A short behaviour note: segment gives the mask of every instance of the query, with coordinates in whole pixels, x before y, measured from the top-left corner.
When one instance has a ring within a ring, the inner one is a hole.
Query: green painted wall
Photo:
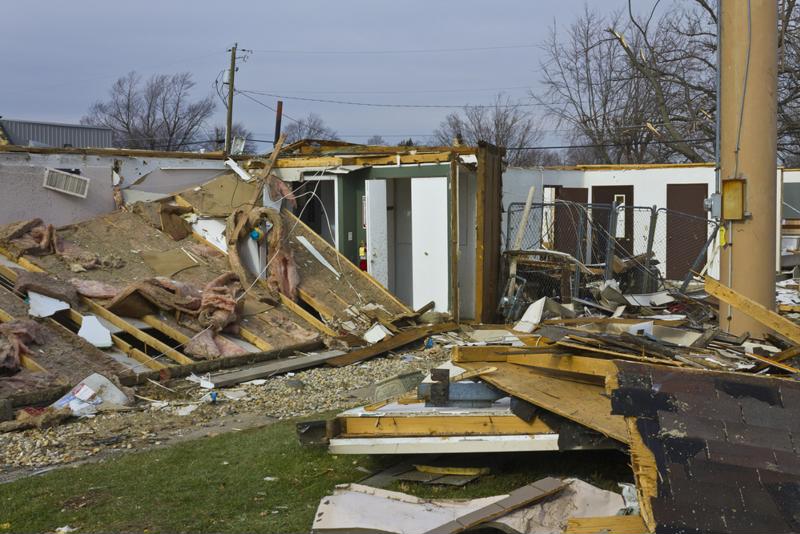
[[[354,263],[358,265],[358,249],[361,241],[366,242],[366,232],[363,219],[362,198],[365,194],[365,180],[372,179],[402,179],[434,177],[449,177],[450,171],[450,164],[437,164],[437,165],[389,167],[372,167],[360,169],[339,177],[337,181],[339,204],[338,237],[342,254]],[[352,233],[353,238],[349,240],[348,235]]]
[[[339,204],[338,238],[342,254],[354,263],[358,264],[358,248],[360,241],[366,239],[366,231],[363,227],[362,212],[362,197],[365,193],[364,178],[356,174],[362,171],[357,171],[337,180]],[[351,235],[353,239],[348,239]]]

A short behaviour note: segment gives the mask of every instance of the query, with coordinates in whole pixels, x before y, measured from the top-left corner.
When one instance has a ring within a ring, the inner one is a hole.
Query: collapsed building
[[[0,171],[28,166],[27,190],[62,200],[54,209],[37,208],[0,228],[0,397],[13,408],[56,405],[54,417],[70,416],[59,399],[81,400],[81,384],[101,398],[103,391],[192,376],[212,389],[308,367],[351,365],[424,339],[450,350],[450,361],[424,378],[376,389],[376,402],[342,412],[330,421],[300,425],[301,439],[322,442],[337,454],[524,452],[608,449],[628,452],[636,484],[635,501],[622,516],[610,508],[594,508],[601,516],[575,516],[562,526],[568,532],[751,532],[766,525],[774,531],[795,531],[798,451],[793,420],[800,327],[793,323],[798,282],[791,275],[777,285],[789,315],[778,315],[714,281],[714,258],[709,221],[704,221],[690,255],[676,262],[660,252],[649,230],[667,222],[656,217],[641,241],[628,231],[631,207],[614,199],[603,211],[596,198],[537,202],[533,188],[519,210],[504,209],[502,151],[492,146],[388,148],[306,141],[275,150],[269,158],[226,160],[210,155],[187,156],[115,150],[0,148],[7,157]],[[773,330],[768,337],[733,336],[717,328],[717,302],[727,302]],[[546,478],[500,505],[504,511],[567,494],[576,484]],[[336,516],[322,503],[327,519],[314,526],[320,532],[364,528],[350,516]],[[471,520],[440,530],[455,532],[496,519],[498,512],[476,506]],[[406,499],[355,487],[336,496],[345,510],[348,498]],[[108,379],[111,385],[88,385],[94,373]],[[83,220],[67,220],[88,203]],[[24,428],[30,421],[11,421],[8,428]]]

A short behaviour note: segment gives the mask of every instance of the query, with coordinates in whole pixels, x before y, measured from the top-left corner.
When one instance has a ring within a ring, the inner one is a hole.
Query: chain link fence
[[[507,220],[505,249],[509,258],[516,257],[516,281],[524,285],[528,299],[534,300],[546,296],[566,302],[587,296],[585,285],[592,280],[616,280],[624,293],[648,293],[664,289],[685,288],[694,273],[705,269],[718,228],[716,221],[662,208],[603,204],[585,204],[563,201],[532,204],[524,227],[520,229],[524,213],[524,203],[512,203],[507,213]],[[527,251],[524,255],[512,251]]]

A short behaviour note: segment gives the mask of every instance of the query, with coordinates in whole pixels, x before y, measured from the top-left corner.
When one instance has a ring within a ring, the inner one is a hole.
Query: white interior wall
[[[379,282],[386,287],[389,287],[389,261],[388,252],[389,248],[388,230],[387,191],[387,181],[383,179],[365,180],[366,210],[366,226],[367,268],[369,273]]]
[[[433,178],[411,178],[412,234],[413,308],[418,309],[432,300],[435,304],[434,311],[447,311],[449,307],[449,263],[448,244],[449,240],[448,201],[448,185],[446,176]]]

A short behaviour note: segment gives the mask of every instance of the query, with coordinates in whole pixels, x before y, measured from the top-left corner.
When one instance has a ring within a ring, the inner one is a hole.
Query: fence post
[[[709,236],[704,246],[694,261],[690,269],[686,274],[680,290],[684,294],[693,276],[693,273],[696,272],[703,257],[707,255],[709,249],[713,244],[719,229],[719,224],[715,224],[715,227]]]
[[[658,209],[656,205],[653,205],[651,209],[650,224],[648,231],[646,254],[645,262],[646,278],[643,279],[643,283],[642,292],[644,293],[657,290],[653,283],[653,278],[651,269],[653,248],[655,233],[658,221]]]
[[[584,235],[586,224],[586,209],[578,209],[579,218],[577,230],[575,258],[582,263],[587,263],[584,259]],[[581,270],[578,265],[574,265],[575,269],[572,294],[577,297],[580,296],[579,287],[580,289],[581,274]]]
[[[607,231],[606,250],[605,280],[611,280],[613,277],[613,261],[615,249],[616,239],[617,212],[616,211],[618,206],[615,201],[611,206]]]

